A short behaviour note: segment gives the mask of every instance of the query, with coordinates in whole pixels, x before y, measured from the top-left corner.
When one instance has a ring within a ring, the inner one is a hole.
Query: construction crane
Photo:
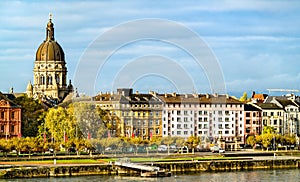
[[[299,92],[299,90],[295,89],[267,89],[269,92],[269,96],[270,94],[270,92],[287,92],[292,93]]]

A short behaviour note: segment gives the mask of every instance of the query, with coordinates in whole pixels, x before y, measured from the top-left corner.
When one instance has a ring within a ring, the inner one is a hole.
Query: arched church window
[[[60,82],[59,75],[56,75],[55,78],[56,83],[59,84]]]
[[[43,75],[41,75],[40,80],[40,84],[43,85],[45,84],[45,76]]]
[[[50,85],[54,84],[52,82],[52,76],[50,74],[48,77],[48,81],[47,81],[49,85]]]

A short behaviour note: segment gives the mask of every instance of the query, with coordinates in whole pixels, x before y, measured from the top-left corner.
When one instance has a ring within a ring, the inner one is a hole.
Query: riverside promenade
[[[139,164],[156,166],[160,168],[165,169],[171,172],[210,171],[229,171],[244,170],[267,169],[300,168],[300,155],[296,152],[262,152],[248,153],[244,152],[238,153],[228,153],[225,155],[206,153],[179,155],[167,155],[165,154],[152,156],[138,155],[133,155],[129,157],[142,160]],[[45,158],[33,157],[29,160],[24,158],[14,159],[2,159],[0,162],[0,178],[11,178],[46,177],[72,176],[89,175],[118,175],[118,168],[113,164],[116,159],[123,156],[106,155],[104,156],[93,156],[92,158],[87,156],[76,157],[72,156],[65,156],[53,158],[49,157]],[[128,174],[135,174],[133,170]]]

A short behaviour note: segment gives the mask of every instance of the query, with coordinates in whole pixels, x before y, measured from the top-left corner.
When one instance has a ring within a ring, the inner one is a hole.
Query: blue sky
[[[63,48],[66,56],[68,71],[68,78],[73,80],[78,65],[84,53],[95,40],[106,32],[121,24],[135,20],[153,18],[174,21],[197,33],[213,52],[221,67],[227,92],[237,95],[245,91],[267,92],[266,88],[277,88],[300,89],[300,76],[299,72],[300,62],[300,1],[258,0],[255,1],[122,1],[0,1],[0,63],[1,67],[0,78],[0,91],[7,93],[10,87],[14,87],[15,92],[24,92],[28,81],[33,79],[32,73],[36,50],[45,38],[45,29],[49,14],[52,13],[55,30],[55,38]],[[195,64],[191,56],[181,49],[172,45],[159,41],[143,40],[126,45],[114,53],[100,70],[96,78],[91,79],[95,86],[93,94],[99,91],[110,91],[118,73],[131,62],[148,55],[160,55],[171,59],[180,65],[192,79],[198,93],[212,92],[204,69]],[[137,90],[144,92],[151,90],[162,92],[172,92],[178,90],[170,80],[162,75],[154,76],[150,74],[136,79],[132,86]],[[91,93],[80,87],[80,93]],[[159,32],[159,27],[152,27]]]

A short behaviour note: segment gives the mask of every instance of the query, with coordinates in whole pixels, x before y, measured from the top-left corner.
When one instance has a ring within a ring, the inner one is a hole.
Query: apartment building
[[[94,99],[98,106],[102,109],[110,112],[111,116],[115,118],[112,124],[114,129],[111,131],[113,135],[117,136],[136,137],[141,137],[145,139],[148,139],[152,137],[162,137],[162,102],[157,99],[154,93],[150,94],[141,94],[137,92],[133,94],[133,89],[122,88],[124,89],[117,89],[116,93],[113,92],[109,93],[99,93]]]
[[[269,96],[266,101],[267,102],[276,104],[276,105],[284,110],[283,125],[283,131],[281,132],[282,134],[293,135],[300,135],[300,129],[299,124],[300,126],[299,115],[299,103],[294,95],[290,96]]]
[[[284,109],[277,105],[273,103],[258,103],[256,104],[262,111],[262,127],[266,126],[270,126],[274,127],[276,133],[281,134],[283,134],[284,128],[283,124],[284,118]]]
[[[259,135],[262,133],[262,112],[260,108],[253,104],[246,104],[245,103],[244,108],[245,132],[245,140],[246,140],[248,136],[252,136]]]
[[[162,128],[163,136],[178,136],[186,138],[192,135],[211,138],[214,141],[221,139],[228,143],[233,142],[244,143],[244,108],[243,103],[227,95],[218,95],[216,94],[212,95],[206,94],[202,95],[196,94],[179,94],[174,93],[170,94],[158,94],[158,98],[163,102],[163,114],[162,116],[163,124]]]

